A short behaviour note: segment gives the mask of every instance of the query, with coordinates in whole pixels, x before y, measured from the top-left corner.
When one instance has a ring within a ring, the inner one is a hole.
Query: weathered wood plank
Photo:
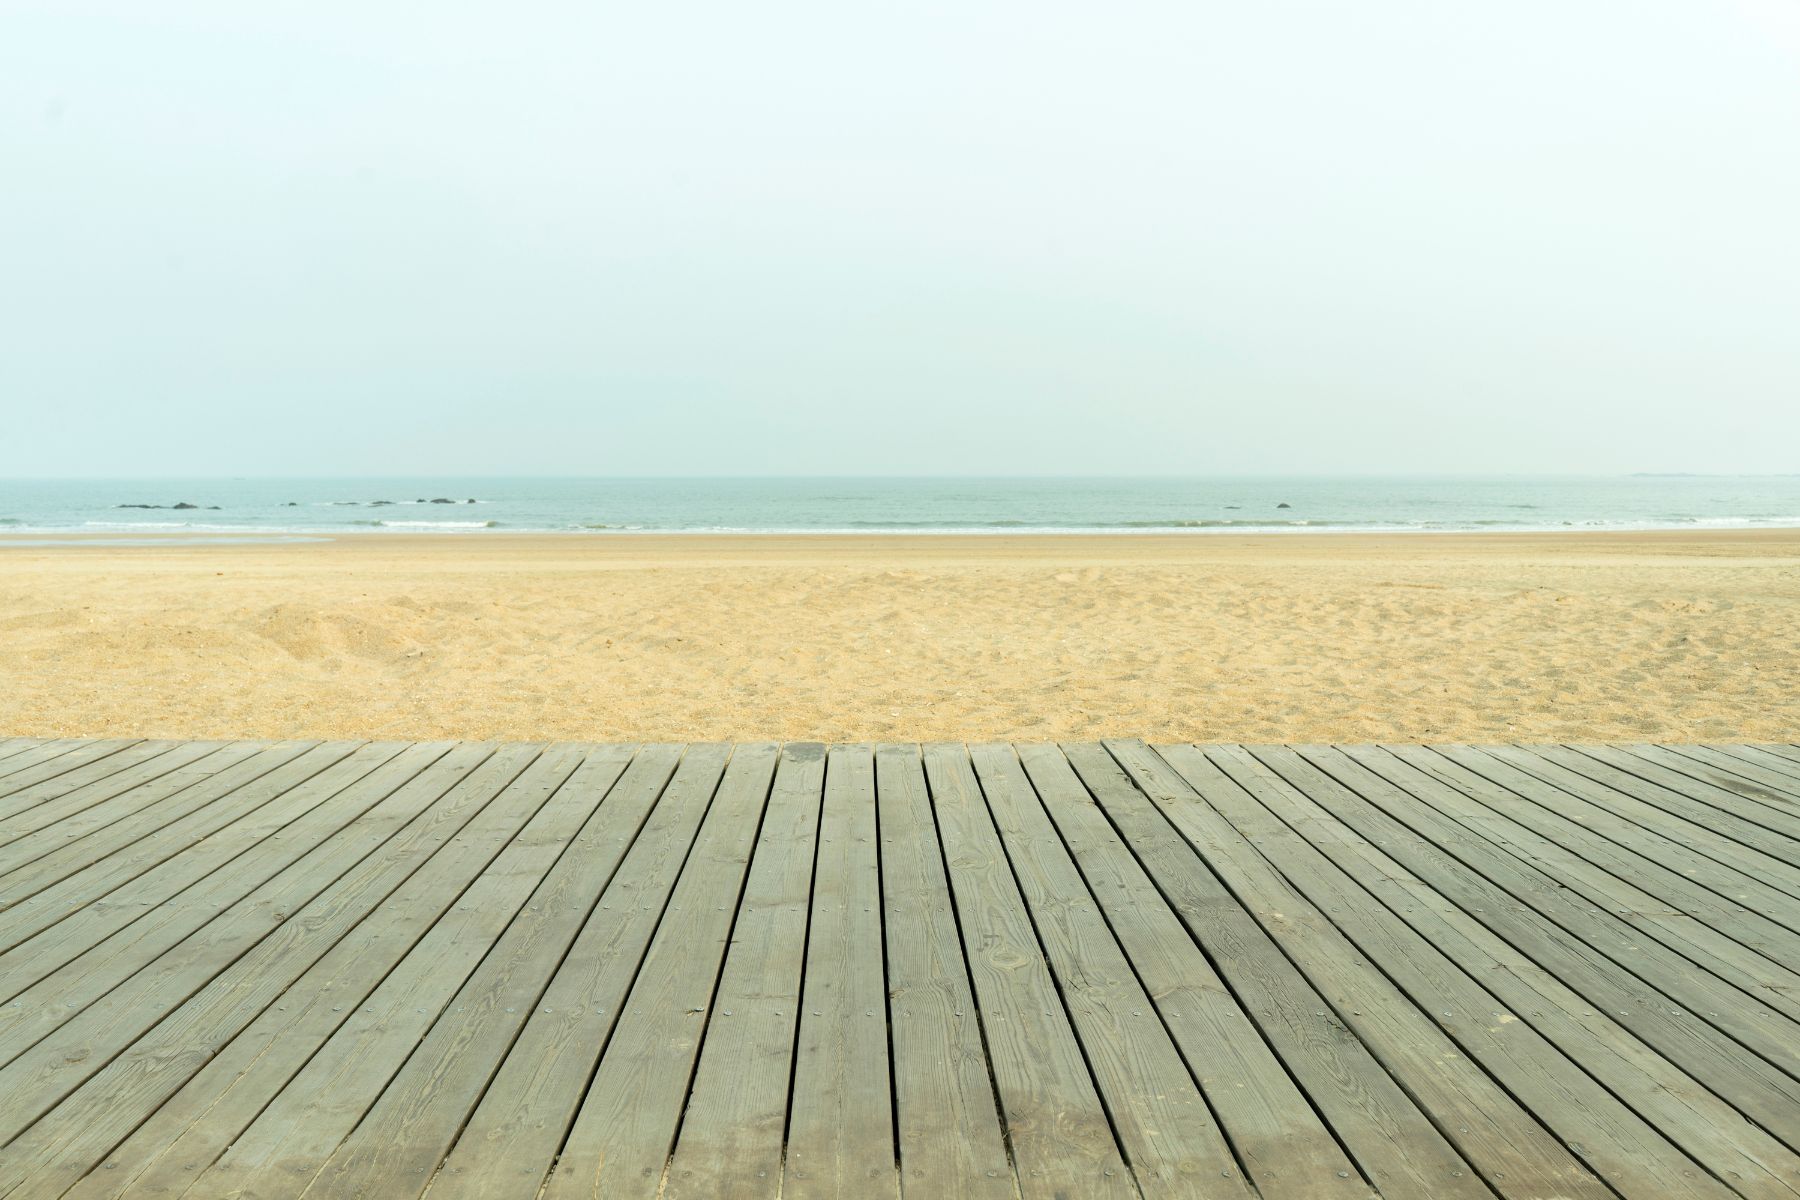
[[[1755,743],[1750,746],[1760,751],[1782,757],[1800,764],[1800,743]]]
[[[614,879],[620,863],[636,841],[679,760],[678,746],[650,746],[633,755],[630,747],[593,748],[564,789],[587,795],[605,793],[600,807],[575,836],[544,881],[373,1106],[309,1185],[308,1196],[396,1199],[421,1195],[530,1015],[541,1003],[553,975]],[[116,1184],[90,1190],[86,1182],[69,1197],[109,1197],[121,1194]]]
[[[508,1198],[536,1192],[550,1171],[654,935],[671,909],[672,896],[720,785],[731,747],[722,745],[689,746],[631,849],[461,1132],[429,1194],[439,1196]]]
[[[1537,785],[1508,788],[1641,855],[1677,869],[1688,878],[1787,927],[1800,933],[1800,908],[1795,899],[1743,860],[1757,852],[1715,835],[1702,839],[1707,831],[1545,759],[1509,752],[1503,747],[1480,748],[1451,745],[1431,748],[1446,758],[1477,773],[1497,778],[1496,766],[1511,769],[1515,781],[1524,776]],[[1762,861],[1772,869],[1784,865],[1766,857]],[[1670,822],[1658,829],[1658,820]]]
[[[722,1019],[711,1005],[778,757],[776,746],[759,744],[737,747],[637,977],[544,1188],[544,1200],[564,1200],[617,1194],[652,1195],[659,1191],[674,1144],[701,1043],[710,1020]]]
[[[1652,939],[1792,1019],[1800,1016],[1800,977],[1783,964],[1789,946],[1800,956],[1800,937],[1742,903],[1704,886],[1687,875],[1588,829],[1580,821],[1579,801],[1497,761],[1472,758],[1487,774],[1462,766],[1434,748],[1391,746],[1387,747],[1338,747],[1343,753],[1544,874],[1552,881],[1550,890],[1567,887],[1595,909],[1628,924],[1634,933],[1611,939],[1627,947],[1640,944],[1636,934]],[[1609,939],[1594,936],[1589,943],[1604,948]],[[1544,804],[1527,798],[1542,793]]]
[[[1257,1195],[1267,1200],[1711,1195],[1800,1200],[1800,748],[1770,746],[1270,747],[1021,746],[487,747],[0,738],[0,1195],[105,1200],[186,1194],[413,1200],[506,1197],[894,1196]]]
[[[441,862],[414,879],[376,910],[284,990],[274,1005],[266,1008],[119,1145],[105,1152],[109,1167],[85,1176],[69,1194],[107,1197],[177,1195],[187,1190],[195,1178],[289,1081],[308,1047],[320,1046],[347,1021],[362,1018],[368,989],[384,954],[389,962],[406,948],[409,922],[418,919],[413,897],[436,890],[443,879]],[[579,792],[602,785],[616,764],[607,755],[590,756],[566,787]],[[36,1186],[58,1188],[84,1164],[65,1153],[35,1179]],[[512,785],[515,799],[530,804],[533,779],[523,776]],[[473,1017],[467,1023],[451,1022],[455,1028],[477,1030],[481,1023]],[[541,762],[532,768],[540,775],[555,765]],[[466,898],[457,905],[458,914],[471,905]],[[296,1180],[288,1193],[297,1192],[304,1180]],[[504,1046],[483,1048],[502,1054]],[[380,1122],[373,1114],[365,1125]],[[447,927],[439,923],[430,936]],[[437,1164],[433,1154],[426,1170]]]
[[[153,806],[70,842],[53,827],[7,847],[0,859],[9,863],[0,880],[0,911],[5,911],[78,873],[91,881],[97,876],[96,865],[130,851],[133,863],[156,862],[145,852],[153,843],[177,854],[191,847],[209,833],[241,817],[287,788],[316,774],[350,755],[360,743],[347,742],[322,745],[313,743],[282,744],[255,753],[228,768],[201,776],[199,781],[186,783],[165,803]],[[106,894],[93,883],[81,892],[81,902],[92,903]]]
[[[1141,742],[1108,742],[1106,747],[1166,819],[1229,888],[1235,900],[1289,956],[1331,1006],[1314,1014],[1317,1036],[1355,1037],[1362,1041],[1495,1190],[1506,1196],[1612,1196],[1611,1190],[1464,1051],[1439,1024],[1441,1008],[1427,1015],[1327,918],[1308,902],[1176,768]],[[1220,772],[1202,774],[1215,789]]]
[[[788,1138],[786,1168],[782,1188],[783,1197],[898,1196],[893,1137],[894,1107],[886,1028],[887,1014],[873,752],[868,746],[836,746],[829,753],[819,833]]]
[[[0,797],[8,796],[22,788],[34,785],[135,743],[136,739],[59,739],[41,743],[9,758],[0,764]]]
[[[286,1082],[291,1070],[271,1071],[263,1060],[287,1055],[289,1048],[320,1045],[346,1022],[364,1015],[366,987],[356,987],[353,975],[365,957],[382,952],[380,941],[404,932],[390,926],[379,909],[283,992],[277,1004],[266,1009],[106,1157],[110,1168],[90,1174],[70,1192],[70,1196],[101,1197],[178,1195]],[[465,1068],[479,1073],[483,1054],[497,1062],[509,1040],[482,1041],[485,1008],[461,1021],[441,1020],[357,1132],[388,1127],[392,1109],[407,1106],[406,1088],[425,1075],[451,1091]],[[441,1145],[425,1154],[424,1178],[411,1163],[419,1142],[429,1142],[442,1114],[422,1103],[414,1140],[402,1139],[390,1147],[393,1178],[413,1181],[412,1195],[421,1190],[441,1155]],[[606,756],[591,756],[566,787],[580,790],[600,786],[616,764]],[[530,915],[547,923],[567,921],[547,883],[532,900]],[[443,1063],[443,1035],[448,1031],[478,1040],[452,1063]],[[501,956],[521,947],[511,930],[478,974],[502,969],[513,960]],[[557,868],[560,879],[581,872],[564,855]],[[461,1125],[457,1118],[442,1139],[446,1145]],[[372,1194],[400,1196],[400,1186]],[[569,850],[585,846],[586,829]],[[473,978],[457,1002],[478,984]],[[297,1194],[304,1181],[296,1180],[290,1194]],[[531,919],[523,915],[514,927]]]
[[[230,755],[225,742],[152,743],[145,742],[102,761],[113,769],[105,776],[51,799],[44,800],[0,820],[0,849],[55,824],[68,837],[75,837],[130,808],[120,803],[121,797],[137,801],[136,792],[144,792],[143,803],[152,803],[158,796],[153,784],[171,774],[220,754]],[[69,778],[83,773],[74,771]]]
[[[61,797],[165,750],[174,744],[169,742],[146,743],[133,739],[108,739],[83,743],[45,760],[13,771],[0,778],[0,819],[14,817],[40,803]]]
[[[1700,773],[1699,778],[1718,781],[1719,785],[1737,794],[1755,798],[1785,815],[1793,815],[1800,806],[1800,767],[1764,755],[1750,747],[1696,745],[1634,746],[1627,747],[1634,753],[1651,748],[1668,757],[1662,761],[1679,764],[1684,773],[1695,763],[1708,769]]]
[[[62,1097],[13,1144],[0,1171],[0,1190],[73,1161],[94,1162],[201,1070],[215,1051],[231,1042],[285,993],[374,910],[399,892],[386,922],[401,931],[414,911],[434,912],[434,893],[447,902],[500,850],[531,812],[532,793],[493,803],[540,754],[540,747],[458,747],[395,794],[421,802],[421,812],[365,855],[348,855],[349,866],[328,851],[294,874],[293,897],[277,901],[294,919],[261,920],[253,905],[239,905],[170,956],[147,990],[133,990],[129,1003],[95,1007],[6,1068],[15,1075],[27,1105],[6,1115],[25,1129],[27,1115],[57,1088]],[[213,946],[222,944],[239,952],[220,963]],[[68,1046],[99,1050],[105,1050],[73,1058]],[[472,752],[476,761],[458,761],[463,752]]]
[[[1442,950],[1378,904],[1329,858],[1274,815],[1270,807],[1294,799],[1293,790],[1237,747],[1214,747],[1208,754],[1188,745],[1162,748],[1160,754],[1301,893],[1417,1004],[1437,1009],[1438,1026],[1569,1145],[1580,1147],[1581,1157],[1617,1191],[1647,1198],[1678,1194],[1724,1198],[1732,1193],[1695,1161],[1585,1073],[1549,1040],[1532,1020],[1521,1019]]]
[[[1787,838],[1800,838],[1800,808],[1795,798],[1752,777],[1758,768],[1741,764],[1741,773],[1725,769],[1700,756],[1705,750],[1681,751],[1650,745],[1635,745],[1627,747],[1587,746],[1571,747],[1581,754],[1720,810],[1734,825],[1737,820]]]
[[[668,1172],[666,1196],[728,1199],[769,1196],[780,1188],[801,996],[826,758],[826,748],[813,742],[783,746],[767,811],[758,838],[686,1112]]]
[[[0,908],[29,895],[44,881],[53,882],[194,812],[233,794],[260,777],[302,756],[319,743],[287,742],[266,745],[244,742],[231,744],[214,755],[188,765],[86,811],[12,841],[0,849]],[[42,860],[50,858],[48,871]]]
[[[403,787],[395,796],[416,800],[420,809],[398,832],[351,826],[351,837],[373,840],[369,847],[325,845],[260,896],[234,906],[168,954],[156,970],[140,973],[0,1069],[0,1082],[13,1098],[0,1118],[0,1137],[12,1138],[32,1126],[24,1152],[9,1146],[0,1191],[29,1174],[140,1121],[205,1064],[213,1050],[234,1037],[380,903],[423,868],[429,881],[439,872],[475,867],[492,857],[506,812],[482,821],[489,804],[539,755],[536,746],[459,747],[420,774],[417,788]],[[441,860],[434,857],[448,843],[454,849]],[[472,761],[457,758],[464,749],[474,754]]]
[[[1177,911],[1185,905],[1193,912],[1198,889],[1216,883],[1197,861],[1173,866],[1172,844],[1144,847],[1151,857],[1171,864],[1164,869],[1173,886],[1166,900],[1082,783],[1107,792],[1123,807],[1135,790],[1104,749],[1096,746],[1019,746],[1020,758],[1051,818],[1178,1046],[1195,1073],[1260,1195],[1270,1197],[1357,1194],[1366,1187],[1319,1113],[1345,1129],[1352,1152],[1368,1158],[1367,1169],[1390,1198],[1489,1193],[1467,1171],[1461,1178],[1439,1169],[1429,1181],[1418,1177],[1416,1154],[1393,1151],[1406,1140],[1395,1126],[1410,1121],[1415,1135],[1453,1160],[1427,1122],[1372,1059],[1329,1043],[1321,1048],[1292,1032],[1309,1000],[1304,982],[1242,910],[1185,928]],[[1215,973],[1209,950],[1238,989]],[[1268,1040],[1254,1020],[1251,1012],[1264,1014]],[[1277,1055],[1277,1048],[1293,1060],[1294,1075]]]
[[[437,798],[429,789],[440,782],[446,787],[487,753],[471,748],[448,762],[447,747],[424,745],[402,752],[369,771],[380,755],[320,787],[302,786],[289,796],[301,805],[298,816],[283,811],[272,818],[292,822],[224,861],[190,850],[98,903],[85,906],[0,954],[0,996],[12,1002],[0,1009],[0,1063],[9,1057],[4,1048],[32,1044],[132,978],[169,951],[251,896],[256,921],[283,921],[288,913],[286,885],[317,864],[337,859],[340,870],[357,860],[338,857],[347,846],[370,848],[418,813],[417,805]],[[261,822],[239,822],[219,835],[226,855]]]
[[[245,810],[190,844],[181,831],[156,835],[92,863],[0,913],[0,999],[7,999],[130,925],[133,944],[167,931],[168,925],[247,893],[287,863],[391,793],[448,750],[448,744],[405,747],[395,743],[365,746],[316,775],[297,766],[250,785],[233,797],[233,808]],[[231,870],[212,877],[226,863]]]
[[[926,773],[977,1003],[980,1007],[993,1076],[1022,1192],[1027,1196],[1136,1194],[1106,1111],[1084,1059],[996,833],[965,747],[936,743],[923,750]]]
[[[1778,773],[1788,779],[1783,790],[1791,790],[1800,784],[1800,750],[1767,745],[1730,744],[1707,747],[1723,755],[1754,765],[1761,769]]]
[[[918,746],[887,744],[877,747],[876,763],[891,1034],[902,1191],[923,1200],[947,1196],[992,1200],[1017,1194],[991,1077]]]
[[[1446,813],[1460,808],[1433,780],[1394,761],[1381,774],[1344,751],[1307,746],[1300,757],[1327,779],[1283,769],[1284,776],[1515,947],[1524,950],[1599,1010],[1698,1075],[1778,1136],[1800,1105],[1800,1082],[1747,1049],[1765,1048],[1776,1061],[1794,1062],[1792,1046],[1800,1042],[1800,1025],[1765,1008],[1753,995],[1728,987],[1654,941],[1644,938],[1610,911],[1583,900],[1535,866],[1487,839],[1471,836]],[[1257,754],[1281,770],[1287,763],[1277,751]],[[1445,812],[1418,797],[1430,794]]]
[[[1115,1134],[1145,1196],[1249,1195],[1240,1166],[1160,1016],[1113,935],[1043,808],[1011,745],[974,746],[971,757],[1000,841],[1087,1061],[1109,1110]],[[1360,1179],[1312,1180],[1309,1195],[1362,1193]]]
[[[1561,747],[1541,746],[1528,751],[1508,746],[1476,748],[1529,774],[1534,774],[1674,844],[1688,848],[1787,895],[1780,906],[1800,916],[1800,844],[1647,779]]]
[[[1377,818],[1351,791],[1298,755],[1282,748],[1230,748],[1208,754],[1277,819],[1500,1001],[1508,1015],[1530,1026],[1673,1144],[1741,1194],[1785,1200],[1800,1183],[1800,1157],[1768,1131],[1800,1108],[1800,1092],[1779,1090],[1737,1071],[1737,1060],[1755,1059],[1696,1017],[1675,1018],[1666,1003],[1632,1019],[1635,1008],[1618,1009],[1643,990],[1621,970],[1582,952],[1583,948],[1544,923],[1525,920],[1497,928],[1485,918],[1489,908],[1509,908],[1507,894],[1422,851],[1429,845],[1395,820]],[[1724,1101],[1735,1091],[1762,1101],[1762,1129],[1746,1123],[1745,1114]]]
[[[5,760],[18,753],[35,748],[42,744],[43,739],[38,739],[19,737],[0,738],[0,766],[3,766]]]
[[[605,790],[565,786],[588,754],[582,746],[550,746],[502,791],[475,822],[315,963],[350,1015],[327,1036],[295,1036],[296,1011],[319,993],[304,989],[305,975],[284,992],[276,1024],[283,1028],[249,1073],[272,1098],[251,1122],[215,1107],[173,1146],[173,1157],[208,1157],[183,1144],[191,1138],[219,1156],[196,1187],[247,1199],[291,1197],[304,1188],[378,1097],[595,810]]]

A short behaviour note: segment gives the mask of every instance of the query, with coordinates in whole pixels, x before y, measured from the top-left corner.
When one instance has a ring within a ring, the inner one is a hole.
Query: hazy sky
[[[1800,470],[1800,0],[1301,1],[957,0],[599,3],[336,0],[0,0],[0,474],[912,473]]]

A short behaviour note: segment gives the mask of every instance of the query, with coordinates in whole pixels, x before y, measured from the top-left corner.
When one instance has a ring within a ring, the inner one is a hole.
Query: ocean
[[[518,479],[498,478],[0,480],[0,534],[206,534],[224,539],[397,533],[478,534],[509,532],[614,535],[641,533],[1192,533],[1518,531],[1800,527],[1800,477],[1633,476],[1601,478],[695,478]]]

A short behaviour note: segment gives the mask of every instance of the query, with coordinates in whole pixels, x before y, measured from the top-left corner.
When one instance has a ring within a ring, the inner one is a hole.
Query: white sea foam
[[[497,527],[500,523],[496,521],[436,521],[382,520],[371,523],[377,526],[385,528],[466,530]]]

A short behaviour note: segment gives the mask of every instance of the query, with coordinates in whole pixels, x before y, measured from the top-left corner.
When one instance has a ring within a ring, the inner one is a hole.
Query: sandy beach
[[[0,735],[61,736],[647,739],[1064,739],[1119,735],[1207,741],[1790,740],[1800,737],[1800,531],[1535,535],[1014,537],[368,536],[305,544],[9,545],[0,549]]]

